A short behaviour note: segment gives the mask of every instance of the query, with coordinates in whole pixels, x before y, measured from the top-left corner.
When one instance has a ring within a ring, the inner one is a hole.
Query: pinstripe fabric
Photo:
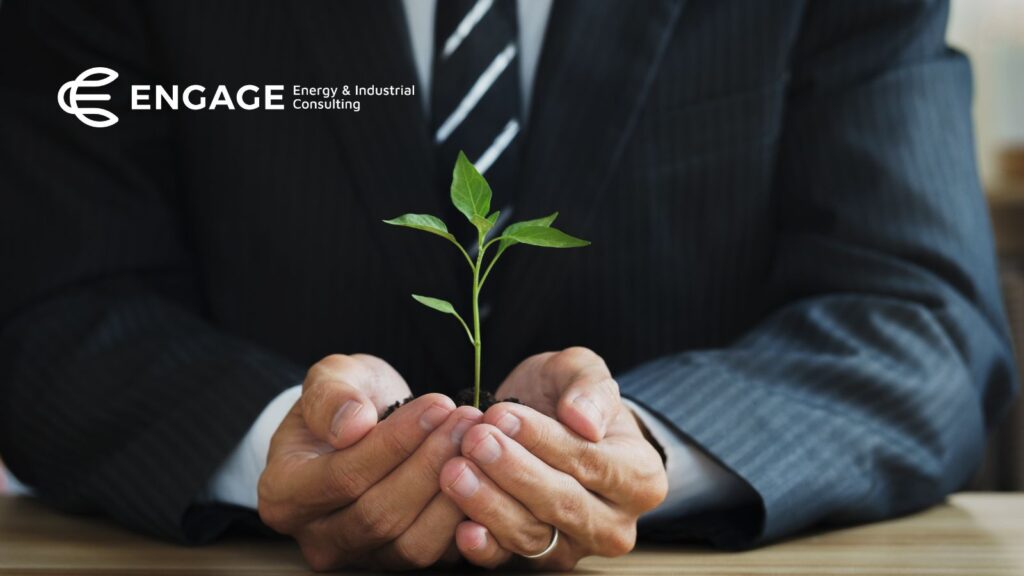
[[[811,526],[878,519],[924,507],[964,483],[979,460],[985,431],[996,421],[1014,391],[1012,360],[996,280],[989,229],[972,159],[969,67],[943,44],[945,2],[732,0],[560,1],[554,4],[523,140],[522,188],[515,193],[517,218],[561,211],[564,228],[595,242],[573,254],[510,250],[488,288],[493,309],[485,325],[485,382],[492,387],[525,355],[571,345],[590,345],[617,371],[623,392],[693,439],[751,485],[757,505],[656,526],[659,538],[700,537],[733,547],[765,542]],[[400,8],[396,2],[110,2],[99,4],[7,0],[0,18],[0,323],[0,452],[14,471],[64,507],[103,512],[140,530],[188,541],[208,540],[233,518],[226,511],[189,506],[199,488],[273,393],[302,379],[302,368],[328,352],[370,352],[390,360],[416,390],[454,391],[469,381],[471,359],[450,320],[407,305],[410,290],[459,299],[465,273],[447,246],[386,230],[378,220],[404,212],[439,212],[427,120],[415,98],[367,99],[360,113],[144,113],[119,110],[120,124],[103,132],[83,127],[53,104],[58,86],[91,65],[109,65],[122,73],[118,82],[388,84],[415,81]]]

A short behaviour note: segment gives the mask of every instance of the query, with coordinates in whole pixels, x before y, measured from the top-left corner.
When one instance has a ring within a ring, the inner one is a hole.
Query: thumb
[[[555,362],[554,370],[550,373],[555,377],[556,386],[560,391],[556,412],[559,420],[582,437],[595,442],[603,439],[611,422],[616,418],[621,407],[618,384],[612,377],[603,359],[595,353],[585,348],[570,348],[552,357],[548,362]]]
[[[369,357],[361,355],[330,355],[314,365],[309,371],[303,385],[301,408],[306,425],[313,435],[336,449],[344,449],[356,443],[371,430],[377,422],[378,411],[390,397],[403,398],[408,394],[408,389],[401,377],[382,360],[368,361]]]

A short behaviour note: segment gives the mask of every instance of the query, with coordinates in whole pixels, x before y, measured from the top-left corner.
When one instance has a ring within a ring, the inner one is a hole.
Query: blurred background
[[[947,33],[949,44],[969,54],[973,65],[975,90],[974,111],[978,163],[991,210],[1000,261],[1002,281],[1011,327],[1014,333],[1018,362],[1024,362],[1024,0],[952,0],[950,24]],[[992,436],[984,463],[972,485],[976,490],[1024,490],[1024,403],[1018,398],[1007,419]],[[5,472],[0,461],[0,492],[22,492],[26,489]]]
[[[975,89],[974,112],[979,167],[991,210],[1000,260],[1002,282],[1011,328],[1014,333],[1018,363],[1024,362],[1024,0],[952,0],[951,17],[947,35],[948,43],[968,53],[973,63]],[[1019,398],[1007,419],[991,438],[985,463],[974,482],[973,488],[988,490],[1024,490],[1024,403]]]

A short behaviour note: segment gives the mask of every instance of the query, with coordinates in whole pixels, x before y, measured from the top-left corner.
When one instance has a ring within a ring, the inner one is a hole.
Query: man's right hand
[[[263,521],[274,530],[296,538],[308,563],[317,570],[351,567],[406,569],[430,566],[441,560],[456,560],[459,556],[453,544],[455,529],[465,516],[439,489],[439,473],[445,462],[459,454],[462,435],[483,416],[473,407],[455,407],[451,399],[441,394],[426,394],[405,405],[378,424],[378,414],[389,405],[410,395],[409,388],[400,375],[382,359],[366,355],[331,355],[309,369],[301,396],[272,438],[267,465],[259,481],[259,512]]]

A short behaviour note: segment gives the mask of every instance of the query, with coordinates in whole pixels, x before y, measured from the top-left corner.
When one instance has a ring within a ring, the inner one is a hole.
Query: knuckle
[[[660,505],[666,498],[668,490],[668,484],[667,479],[664,474],[660,474],[656,480],[652,484],[650,488],[641,495],[640,502],[642,509],[645,511],[653,509]]]
[[[549,545],[551,537],[551,530],[548,526],[537,523],[534,523],[529,529],[518,531],[513,537],[512,547],[521,554],[531,555],[539,552]]]
[[[275,531],[286,534],[292,516],[288,512],[288,508],[280,505],[268,473],[264,472],[257,485],[257,512],[262,522]]]
[[[562,350],[563,355],[570,357],[575,360],[592,360],[596,358],[600,358],[594,351],[586,346],[570,346]]]
[[[567,351],[563,351],[552,354],[543,364],[540,371],[543,378],[552,378],[562,373],[569,371],[575,371],[577,365],[577,355],[573,353],[567,353]]]
[[[629,499],[642,511],[650,510],[660,505],[667,495],[668,489],[667,475],[660,458],[656,453],[649,459],[652,463],[637,474],[637,478],[632,482],[626,483],[632,486],[632,492]]]
[[[267,467],[260,476],[257,485],[257,499],[259,504],[265,505],[275,500],[277,491],[275,487],[275,483],[272,477],[272,467]]]
[[[657,507],[665,500],[668,490],[668,484],[664,474],[661,474],[652,484],[647,490],[643,490],[638,496],[638,506],[644,511],[652,510]]]
[[[581,524],[586,515],[586,505],[580,494],[576,492],[572,492],[556,499],[551,506],[554,516],[548,523],[572,526],[577,526]]]
[[[602,536],[600,545],[602,556],[613,557],[622,556],[629,553],[634,548],[636,541],[636,526],[634,522],[627,526],[623,526],[617,529],[608,530]]]
[[[632,501],[643,485],[642,481],[637,479],[631,470],[625,469],[621,464],[614,466],[608,466],[604,472],[600,483],[601,491],[606,494],[613,495]]]
[[[331,354],[323,358],[311,366],[307,373],[306,381],[310,383],[314,382],[324,377],[343,370],[351,362],[351,358],[345,355],[339,354]]]
[[[324,369],[332,372],[343,371],[351,367],[360,361],[351,356],[343,354],[330,354],[317,363]]]
[[[618,385],[609,375],[607,365],[601,357],[589,348],[577,346],[568,348],[553,354],[545,360],[540,369],[540,375],[545,379],[568,378],[572,380],[583,378],[598,382],[602,392],[618,395]]]
[[[582,346],[572,346],[562,351],[562,354],[570,358],[578,363],[589,363],[595,360],[600,360],[600,356],[590,349]]]
[[[548,351],[533,355],[522,361],[519,366],[530,365],[534,367],[538,366],[542,366],[552,359],[555,356],[560,352],[552,351]]]
[[[258,514],[262,522],[269,527],[279,533],[286,533],[287,519],[287,514],[283,508],[260,500],[257,507]]]
[[[349,359],[348,367],[357,367],[376,380],[386,377],[397,377],[401,379],[396,370],[386,361],[376,356],[365,354],[353,354]]]

